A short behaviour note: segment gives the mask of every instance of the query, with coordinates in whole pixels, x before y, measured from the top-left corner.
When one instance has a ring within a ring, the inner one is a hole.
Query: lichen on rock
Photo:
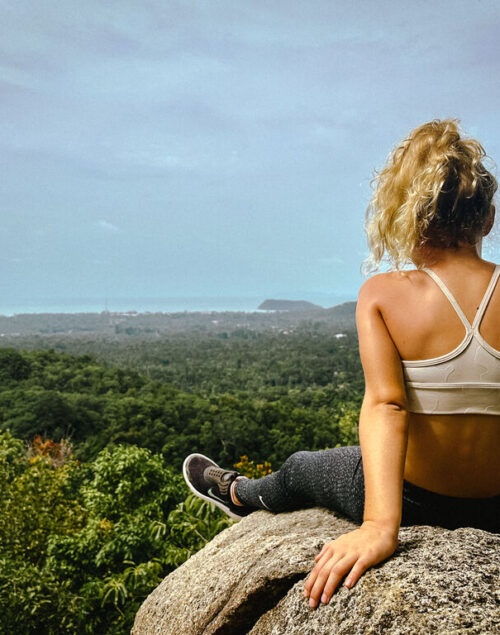
[[[264,511],[256,512],[217,535],[211,542],[168,576],[145,600],[136,617],[131,635],[245,635],[318,635],[417,634],[431,633],[479,635],[500,633],[500,568],[499,559],[500,535],[470,528],[451,530],[436,527],[401,527],[398,549],[392,557],[367,571],[352,589],[340,587],[328,604],[311,610],[303,594],[304,581],[314,565],[314,558],[324,543],[356,527],[352,522],[321,507],[274,515]]]

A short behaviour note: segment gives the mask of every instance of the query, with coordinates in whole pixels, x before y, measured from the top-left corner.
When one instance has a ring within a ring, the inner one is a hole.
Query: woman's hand
[[[305,583],[304,596],[309,598],[310,607],[316,607],[319,601],[326,604],[344,576],[348,575],[344,583],[346,587],[351,588],[368,568],[384,560],[394,553],[398,543],[397,531],[380,526],[371,521],[365,521],[361,527],[325,544],[319,554],[315,557],[316,563]]]

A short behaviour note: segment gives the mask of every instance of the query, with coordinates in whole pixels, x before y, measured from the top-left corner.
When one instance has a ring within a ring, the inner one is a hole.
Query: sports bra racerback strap
[[[495,267],[487,288],[471,325],[455,298],[449,289],[437,274],[433,271],[427,268],[422,269],[433,279],[443,292],[455,310],[458,316],[464,325],[467,332],[478,330],[480,324],[485,311],[491,298],[497,282],[500,276],[500,264]]]
[[[495,289],[498,280],[500,275],[500,265],[497,265],[493,273],[489,284],[484,295],[473,321],[472,326],[473,330],[478,329],[484,314]]]

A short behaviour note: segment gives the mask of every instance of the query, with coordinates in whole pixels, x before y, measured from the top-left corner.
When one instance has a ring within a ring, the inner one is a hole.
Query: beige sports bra
[[[471,326],[453,295],[436,273],[429,269],[422,269],[437,283],[455,310],[465,327],[466,333],[461,343],[452,351],[439,357],[422,360],[402,360],[410,412],[426,414],[479,414],[500,415],[500,352],[488,344],[479,333],[479,327],[500,275],[500,265],[497,264]]]

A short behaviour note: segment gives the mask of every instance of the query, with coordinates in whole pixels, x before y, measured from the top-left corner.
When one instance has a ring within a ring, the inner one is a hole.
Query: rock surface
[[[314,558],[324,543],[356,527],[351,522],[324,509],[314,508],[275,515],[264,511],[255,512],[219,534],[202,550],[169,575],[146,599],[136,617],[131,635],[245,635],[320,635],[415,634],[440,633],[448,635],[500,635],[500,535],[468,528],[453,531],[434,527],[412,527],[400,529],[400,546],[391,558],[366,572],[351,590],[341,587],[333,596],[329,604],[311,610],[303,596],[303,584],[314,563]]]

